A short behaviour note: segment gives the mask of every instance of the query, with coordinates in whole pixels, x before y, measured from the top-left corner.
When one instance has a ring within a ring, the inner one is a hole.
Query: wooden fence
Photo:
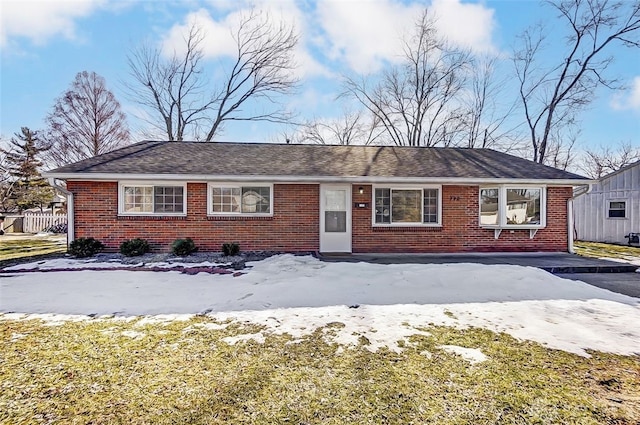
[[[52,214],[24,213],[23,230],[26,233],[36,233],[44,230],[52,226],[60,224],[67,224],[67,214]]]

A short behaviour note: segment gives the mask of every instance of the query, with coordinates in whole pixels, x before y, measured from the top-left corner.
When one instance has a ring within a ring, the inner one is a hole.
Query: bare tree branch
[[[466,95],[463,99],[465,125],[463,130],[466,148],[496,148],[504,150],[511,144],[510,136],[521,124],[513,125],[506,129],[504,127],[517,105],[517,101],[509,103],[503,100],[508,97],[503,94],[503,89],[507,84],[506,78],[497,79],[495,72],[498,61],[497,56],[487,56],[475,60],[470,79],[470,85]]]
[[[163,60],[160,50],[143,46],[129,55],[128,61],[135,84],[128,84],[133,99],[153,114],[148,122],[165,133],[169,141],[179,141],[201,132],[204,140],[211,141],[223,128],[227,121],[255,121],[288,122],[292,116],[279,103],[279,97],[293,92],[297,88],[298,80],[294,73],[296,65],[293,59],[293,52],[299,40],[294,28],[281,22],[275,23],[268,14],[252,11],[241,18],[239,25],[233,34],[236,45],[236,56],[223,84],[218,89],[211,86],[209,77],[205,74],[202,63],[204,55],[202,47],[205,35],[197,25],[193,24],[185,37],[186,51],[181,54],[175,53],[170,60]],[[242,110],[250,100],[268,104],[261,113]]]
[[[345,112],[341,117],[330,120],[317,120],[311,121],[303,125],[300,134],[297,138],[301,143],[308,142],[320,144],[343,145],[365,145],[374,144],[384,131],[379,124],[378,119],[374,116],[367,116],[361,111],[356,112]]]
[[[190,27],[188,35],[184,37],[185,51],[181,56],[176,53],[168,60],[163,60],[161,50],[143,45],[129,54],[127,60],[134,82],[126,84],[129,90],[131,99],[153,114],[145,121],[164,133],[169,141],[182,141],[190,127],[200,124],[205,118],[204,114],[214,106],[216,101],[215,97],[206,97],[206,87],[201,62],[203,58],[202,46],[204,35],[201,29],[194,25]]]
[[[130,136],[125,116],[120,109],[120,105],[111,91],[106,88],[105,79],[93,72],[84,71],[77,74],[69,89],[57,100],[52,111],[46,119],[48,126],[46,137],[51,146],[47,153],[47,160],[55,165],[60,166],[108,152],[129,143]]]
[[[435,25],[426,9],[416,24],[414,36],[404,42],[403,63],[384,72],[377,83],[370,86],[366,79],[358,80],[347,78],[345,84],[346,93],[357,100],[377,118],[392,143],[398,145],[430,147],[438,145],[447,146],[456,144],[462,135],[464,113],[460,103],[457,99],[466,82],[472,60],[469,52],[454,48],[436,34]]]
[[[615,44],[631,47],[640,47],[640,1],[582,0],[555,0],[546,2],[559,12],[560,19],[568,25],[569,31],[565,44],[567,49],[564,58],[549,67],[543,67],[541,57],[544,48],[545,36],[544,29],[539,27],[525,31],[521,37],[523,44],[514,54],[513,60],[519,84],[519,94],[530,135],[534,161],[544,163],[553,129],[574,123],[577,113],[591,102],[598,87],[619,88],[618,81],[604,76],[613,59],[605,53]]]
[[[587,149],[582,163],[580,168],[588,176],[595,179],[598,179],[610,173],[617,171],[622,168],[635,162],[640,161],[640,147],[634,147],[630,142],[623,142],[614,147],[610,146],[602,146],[598,149]]]

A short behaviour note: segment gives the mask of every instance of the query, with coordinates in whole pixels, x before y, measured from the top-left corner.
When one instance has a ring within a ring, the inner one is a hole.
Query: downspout
[[[592,189],[592,183],[587,185],[587,190],[571,197],[567,199],[567,219],[568,241],[568,253],[575,254],[574,245],[574,225],[575,227],[574,218],[574,204],[573,202],[576,197],[589,194]]]
[[[74,200],[73,193],[67,190],[66,187],[60,185],[55,178],[50,177],[48,180],[50,185],[67,196],[67,245],[69,246],[75,238],[74,229]]]

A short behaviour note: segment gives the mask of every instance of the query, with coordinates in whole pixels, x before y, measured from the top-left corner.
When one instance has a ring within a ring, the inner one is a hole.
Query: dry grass
[[[18,236],[4,235],[0,237],[0,261],[12,260],[26,257],[30,257],[51,254],[57,254],[67,252],[66,239],[66,235],[40,236]]]
[[[596,258],[610,258],[628,261],[640,260],[640,247],[610,244],[594,242],[576,241],[574,245],[575,252],[579,255]]]
[[[40,321],[0,320],[0,423],[188,424],[413,424],[637,424],[640,420],[640,358],[594,353],[589,359],[477,328],[463,331],[445,327],[425,326],[431,336],[414,336],[401,354],[388,351],[369,352],[364,345],[344,350],[324,337],[335,323],[301,340],[268,334],[263,345],[252,341],[229,346],[221,338],[260,331],[259,327],[234,325],[217,331],[202,327],[213,322],[205,316],[185,322],[174,321],[163,324],[141,324],[136,321],[94,320],[49,326]],[[489,359],[474,365],[437,347],[447,344],[479,348]]]

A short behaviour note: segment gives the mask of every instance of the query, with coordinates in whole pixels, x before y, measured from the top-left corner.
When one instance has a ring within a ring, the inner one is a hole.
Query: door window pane
[[[346,211],[346,190],[325,190],[325,211]]]
[[[346,217],[348,212],[344,211],[325,211],[325,232],[346,232],[347,228]]]

